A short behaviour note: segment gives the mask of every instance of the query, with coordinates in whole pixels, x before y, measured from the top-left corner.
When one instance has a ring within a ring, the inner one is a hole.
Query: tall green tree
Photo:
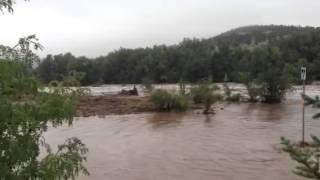
[[[250,54],[250,59],[252,66],[249,70],[250,75],[252,80],[256,82],[260,89],[259,91],[263,101],[268,103],[279,102],[282,100],[285,94],[290,87],[291,83],[291,79],[289,74],[284,71],[286,64],[282,57],[280,49],[272,45],[266,44],[268,45],[262,45],[255,48]]]
[[[207,39],[185,39],[179,44],[170,46],[162,45],[144,48],[130,49],[121,48],[106,55],[96,58],[76,57],[70,53],[56,55],[47,57],[43,59],[36,71],[38,76],[43,82],[47,83],[53,80],[60,80],[72,71],[82,72],[87,75],[81,80],[81,85],[88,85],[102,83],[141,83],[144,79],[148,79],[156,83],[176,83],[181,79],[191,82],[196,82],[207,77],[212,76],[214,82],[223,82],[225,74],[227,74],[230,82],[239,82],[238,72],[251,73],[250,80],[252,81],[260,79],[264,83],[271,78],[268,74],[276,73],[281,76],[278,80],[284,82],[289,77],[290,82],[296,83],[300,83],[299,79],[291,77],[298,77],[300,72],[300,67],[305,65],[308,69],[308,82],[320,80],[320,56],[319,52],[320,42],[319,29],[308,27],[276,26],[250,26],[236,29],[215,37]],[[276,100],[284,94],[283,87],[275,88],[275,85],[263,83],[264,88],[264,96],[270,99]],[[271,92],[280,92],[271,96],[267,95]],[[264,72],[271,69],[276,72]],[[284,78],[284,74],[289,75]]]
[[[82,91],[63,88],[51,88],[48,93],[34,77],[31,70],[34,62],[39,59],[32,49],[39,49],[42,47],[34,34],[20,39],[16,46],[12,48],[4,45],[0,45],[0,149],[0,180],[44,179],[49,180],[75,179],[80,173],[89,174],[83,164],[86,159],[86,154],[88,150],[82,142],[76,138],[69,138],[62,144],[58,146],[57,151],[53,151],[50,146],[46,141],[43,135],[47,130],[49,126],[57,127],[65,123],[72,124],[75,112],[77,100]],[[7,0],[0,0],[0,11],[6,10],[13,12],[13,1]]]

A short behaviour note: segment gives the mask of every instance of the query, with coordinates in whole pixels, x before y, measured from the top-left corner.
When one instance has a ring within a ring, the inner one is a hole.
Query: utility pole
[[[302,146],[305,142],[305,110],[304,99],[302,99]],[[302,94],[304,98],[305,93],[305,89],[306,73],[306,67],[302,67],[301,70],[301,79],[303,82],[303,90]]]

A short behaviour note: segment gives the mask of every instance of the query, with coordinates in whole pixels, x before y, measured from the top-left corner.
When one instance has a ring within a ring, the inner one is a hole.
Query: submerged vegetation
[[[204,105],[204,109],[203,113],[205,114],[209,114],[212,113],[211,110],[211,106],[217,101],[222,99],[221,95],[220,95],[214,92],[219,89],[218,86],[212,85],[211,85],[210,81],[210,77],[209,80],[203,81],[202,81],[197,85],[191,88],[191,95],[194,103],[197,104],[202,104]]]
[[[85,57],[75,57],[70,53],[55,55],[49,55],[41,61],[40,65],[35,69],[35,73],[44,83],[48,83],[54,80],[62,81],[64,77],[68,76],[70,72],[80,72],[86,75],[80,81],[82,86],[105,83],[132,83],[134,84],[141,83],[145,85],[146,89],[150,89],[150,83],[177,83],[182,79],[187,82],[195,83],[208,77],[212,77],[212,82],[239,82],[244,83],[248,90],[250,101],[261,101],[269,103],[280,102],[292,84],[299,84],[299,77],[300,69],[303,65],[308,68],[308,77],[307,82],[316,81],[320,81],[320,57],[319,53],[320,41],[320,28],[287,26],[250,26],[239,28],[209,39],[185,39],[177,45],[169,46],[164,45],[145,48],[131,49],[126,49],[122,48],[107,55],[92,59]],[[227,98],[232,101],[238,101],[239,95]],[[246,76],[244,81],[242,75]],[[267,36],[264,32],[269,32]]]
[[[194,85],[191,89],[191,95],[194,103],[196,104],[200,104],[205,102],[208,97],[208,95],[213,93],[215,91],[219,89],[219,87],[211,84],[211,80],[210,79],[208,80],[203,80],[198,83],[199,84]]]
[[[164,111],[173,111],[171,110],[178,111],[186,111],[189,107],[189,102],[187,98],[187,97],[184,96],[176,93],[167,91],[168,90],[162,90],[160,89],[153,92],[152,91],[151,98],[150,96],[152,102],[157,106],[159,110]]]

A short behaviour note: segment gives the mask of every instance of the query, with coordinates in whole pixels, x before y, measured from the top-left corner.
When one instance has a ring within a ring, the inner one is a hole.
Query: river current
[[[70,128],[66,125],[58,128],[51,128],[45,135],[48,142],[53,145],[62,144],[67,137],[79,137],[89,148],[87,167],[91,174],[90,176],[81,176],[79,180],[105,180],[213,180],[296,180],[303,179],[291,173],[295,165],[286,153],[281,152],[280,137],[284,136],[297,141],[301,139],[301,102],[300,97],[301,87],[297,87],[294,91],[290,92],[284,102],[280,104],[243,103],[239,104],[216,104],[217,114],[207,116],[195,111],[191,111],[184,113],[148,113],[125,115],[111,115],[103,117],[94,117],[78,118]],[[318,110],[307,107],[306,112],[306,137],[312,134],[320,136],[320,120],[312,120],[311,116]],[[309,86],[306,92],[312,95],[319,94],[320,88],[316,86]],[[122,86],[117,87],[92,88],[102,93],[109,93],[105,89],[112,89],[119,90]]]

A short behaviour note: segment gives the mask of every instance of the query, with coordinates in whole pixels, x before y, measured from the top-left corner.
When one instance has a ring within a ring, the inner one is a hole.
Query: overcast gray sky
[[[13,45],[19,37],[31,34],[37,34],[46,49],[40,53],[41,57],[48,53],[52,54],[70,52],[78,56],[83,55],[94,57],[105,54],[120,47],[131,48],[150,46],[157,44],[174,44],[179,42],[185,37],[208,38],[225,31],[240,26],[256,24],[275,24],[320,26],[320,0],[32,0],[28,3],[21,0],[16,0],[17,2],[14,15],[6,14],[0,14],[0,44]]]

